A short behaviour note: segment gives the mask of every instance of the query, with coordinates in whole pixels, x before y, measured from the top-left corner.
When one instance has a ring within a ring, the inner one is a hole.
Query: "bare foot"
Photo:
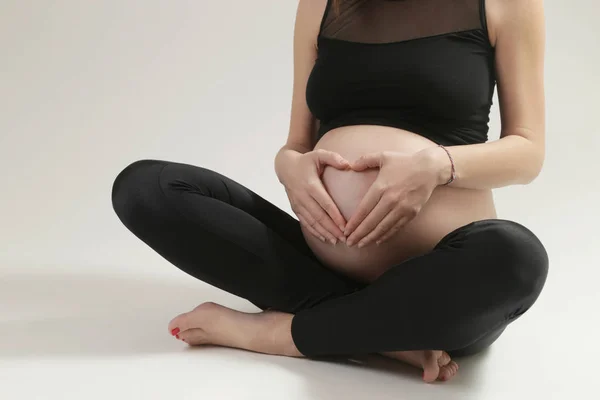
[[[211,302],[207,302],[200,305],[191,311],[175,317],[168,325],[169,332],[177,338],[193,346],[211,344],[221,346],[237,348],[268,354],[298,357],[303,357],[294,344],[291,334],[291,322],[294,315],[275,311],[266,311],[258,313],[243,313]],[[381,354],[402,361],[424,370],[423,379],[427,382],[432,382],[437,379],[447,380],[456,374],[458,366],[445,351],[406,351],[404,352],[387,352]]]
[[[387,352],[381,353],[382,355],[399,360],[424,370],[422,379],[426,382],[432,382],[437,379],[446,381],[452,378],[458,370],[458,364],[451,360],[450,356],[445,351],[414,351],[392,352]]]
[[[207,302],[200,305],[190,312],[179,315],[169,323],[168,329],[171,334],[191,345],[203,345],[210,344],[243,349],[267,354],[302,357],[301,353],[296,349],[291,336],[291,322],[293,315],[280,312],[268,311],[257,313],[243,313],[211,302]]]

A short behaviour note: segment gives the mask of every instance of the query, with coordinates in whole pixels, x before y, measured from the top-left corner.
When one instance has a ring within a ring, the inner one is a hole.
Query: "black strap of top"
[[[486,37],[488,34],[487,20],[486,17],[485,0],[479,0],[479,11],[481,23],[482,28],[486,34]]]
[[[332,5],[333,0],[327,0],[326,6],[324,12],[320,25],[319,31],[319,35],[320,35],[323,29],[325,22],[327,18]]]

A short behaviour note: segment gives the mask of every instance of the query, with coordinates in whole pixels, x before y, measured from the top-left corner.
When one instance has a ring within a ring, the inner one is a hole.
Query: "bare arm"
[[[308,78],[313,67],[317,56],[316,41],[321,21],[326,5],[326,0],[299,0],[295,20],[293,46],[293,90],[289,131],[286,143],[277,154],[275,161],[275,170],[281,182],[282,165],[291,157],[311,151],[314,147],[316,120],[308,108],[306,101],[305,94]]]
[[[496,44],[496,64],[499,102],[502,125],[500,139],[489,143],[447,147],[455,162],[457,178],[450,186],[455,187],[478,189],[491,189],[516,184],[527,184],[536,178],[542,169],[545,153],[545,110],[544,77],[545,27],[543,5],[543,0],[506,0],[494,3],[494,33]],[[433,147],[424,151],[424,155],[431,158],[439,171],[439,183],[445,183],[452,172],[447,155],[442,149]]]
[[[277,177],[285,188],[292,208],[302,226],[324,242],[328,239],[334,245],[338,240],[345,240],[342,232],[346,222],[336,205],[326,190],[319,176],[327,165],[340,169],[347,169],[350,164],[338,154],[321,149],[314,152],[316,120],[308,108],[305,96],[307,82],[317,57],[316,40],[327,2],[326,0],[299,0],[295,22],[293,47],[294,59],[294,71],[292,105],[289,131],[286,143],[278,152],[274,162]]]

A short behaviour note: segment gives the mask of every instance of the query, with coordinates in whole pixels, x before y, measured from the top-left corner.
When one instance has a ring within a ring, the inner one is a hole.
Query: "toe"
[[[171,335],[175,336],[176,334],[180,334],[185,331],[191,328],[190,313],[183,313],[174,318],[169,322],[168,326],[168,330]]]
[[[193,309],[192,311],[185,313],[179,315],[170,321],[168,328],[169,333],[174,336],[189,329],[196,328],[202,325],[203,320],[207,313],[217,308],[216,304],[209,302],[200,305]]]
[[[438,379],[443,380],[441,381],[446,381],[450,379],[455,376],[458,370],[458,365],[456,362],[452,361],[446,365],[440,368]]]
[[[207,336],[203,329],[196,328],[192,328],[184,331],[178,335],[178,339],[183,341],[190,345],[198,345],[207,344],[208,342]]]
[[[453,374],[453,376],[457,374],[459,367],[459,366],[456,362],[452,361],[452,362],[448,364],[451,366]]]
[[[424,368],[423,377],[424,382],[433,382],[438,378],[439,374],[440,368],[438,364],[439,352],[428,351],[425,355],[423,363],[423,370]]]
[[[438,365],[441,367],[447,365],[451,360],[451,358],[447,352],[443,351],[442,351],[440,356],[438,359]]]

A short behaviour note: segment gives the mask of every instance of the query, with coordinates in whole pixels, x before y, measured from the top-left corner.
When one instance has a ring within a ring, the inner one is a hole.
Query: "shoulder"
[[[298,40],[310,41],[312,44],[311,46],[317,49],[317,38],[319,34],[322,21],[324,17],[326,9],[329,3],[329,0],[298,0],[295,24],[295,35]]]
[[[302,16],[308,19],[307,22],[313,22],[317,20],[319,24],[325,12],[327,6],[330,0],[298,0],[298,12],[302,14]]]
[[[490,40],[494,46],[499,36],[506,31],[528,31],[532,29],[543,29],[544,21],[544,0],[485,0],[486,16]]]

